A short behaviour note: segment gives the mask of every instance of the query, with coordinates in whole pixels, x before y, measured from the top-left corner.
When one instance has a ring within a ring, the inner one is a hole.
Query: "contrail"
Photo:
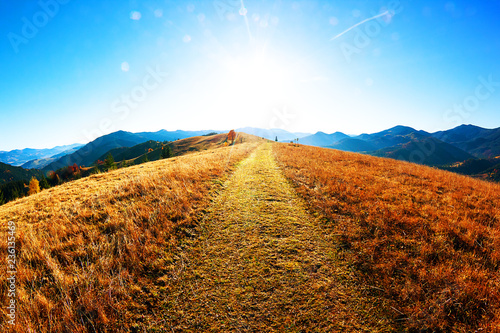
[[[385,15],[390,14],[390,12],[388,11],[386,11],[382,13],[377,15],[370,18],[368,18],[356,24],[344,31],[334,37],[329,40],[332,41],[343,35],[356,27],[367,22],[375,19]]]
[[[244,17],[250,41],[251,42],[253,41],[253,37],[251,33],[248,19],[246,13],[243,15]],[[245,8],[243,0],[241,0],[241,9],[245,9]]]

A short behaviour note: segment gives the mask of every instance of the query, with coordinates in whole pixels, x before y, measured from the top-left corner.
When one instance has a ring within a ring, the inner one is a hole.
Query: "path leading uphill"
[[[350,279],[347,269],[337,264],[335,248],[331,240],[323,238],[321,231],[281,172],[273,157],[271,143],[262,145],[248,158],[239,165],[220,193],[202,225],[173,271],[171,280],[166,288],[166,296],[163,306],[162,320],[168,331],[179,332],[305,332],[370,331],[361,316],[370,310],[358,305],[360,298],[349,291]]]

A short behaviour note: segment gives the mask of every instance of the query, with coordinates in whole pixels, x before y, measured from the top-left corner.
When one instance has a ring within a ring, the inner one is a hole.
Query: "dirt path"
[[[167,295],[164,303],[163,324],[172,332],[322,332],[369,331],[358,314],[367,310],[356,306],[358,298],[348,292],[350,280],[348,270],[337,263],[335,248],[332,241],[324,238],[321,231],[281,172],[273,157],[271,144],[263,144],[248,158],[240,164],[219,195],[202,225],[172,272],[170,281],[165,289]]]

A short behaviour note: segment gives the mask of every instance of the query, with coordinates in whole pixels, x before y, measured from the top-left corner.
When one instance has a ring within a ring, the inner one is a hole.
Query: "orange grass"
[[[418,332],[473,332],[479,329],[490,332],[500,331],[500,265],[500,185],[486,182],[415,164],[328,149],[275,143],[274,150],[277,159],[300,195],[307,201],[310,210],[324,221],[327,231],[336,236],[337,242],[332,245],[341,249],[346,261],[351,263],[357,278],[368,294],[382,298],[392,304],[386,310],[389,317],[400,326],[401,331]]]
[[[143,331],[147,321],[155,320],[155,308],[160,302],[150,292],[175,258],[177,249],[191,226],[196,223],[210,202],[210,193],[221,184],[221,179],[261,141],[247,135],[247,143],[139,165],[74,181],[10,203],[0,207],[0,252],[4,259],[7,255],[7,226],[9,220],[16,223],[17,279],[16,283],[17,299],[16,324],[14,328],[7,324],[7,276],[6,259],[0,262],[0,331],[5,332],[12,329],[18,332],[90,332]]]

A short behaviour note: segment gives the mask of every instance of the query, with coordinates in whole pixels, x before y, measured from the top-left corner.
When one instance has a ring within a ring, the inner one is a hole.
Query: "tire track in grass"
[[[291,187],[273,158],[270,142],[262,145],[249,157],[239,165],[215,200],[205,220],[195,232],[196,237],[189,239],[165,282],[162,321],[170,332],[365,332],[384,331],[382,323],[369,325],[364,319],[370,318],[366,303],[352,285],[348,268],[338,260],[333,240],[325,238],[320,228],[306,210],[305,205]]]

